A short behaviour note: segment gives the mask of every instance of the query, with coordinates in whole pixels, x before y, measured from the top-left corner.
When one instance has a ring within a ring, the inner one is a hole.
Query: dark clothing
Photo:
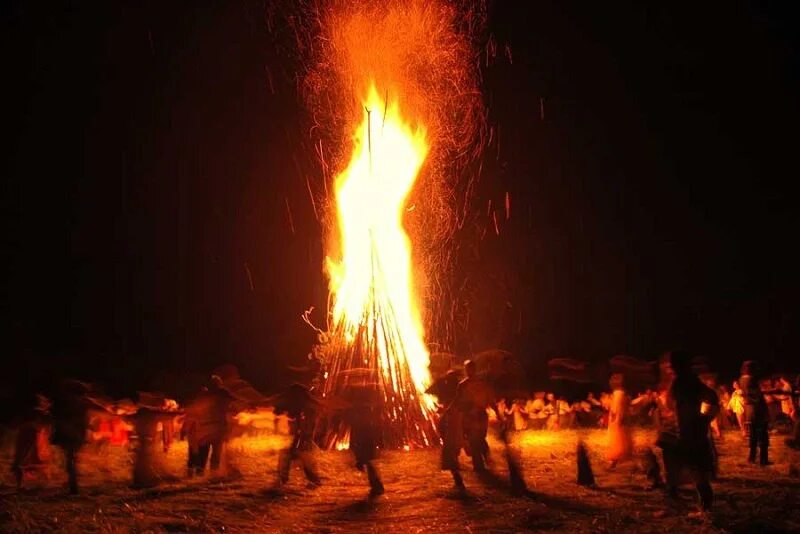
[[[749,423],[749,462],[755,464],[757,449],[760,449],[759,463],[762,465],[768,465],[768,459],[769,438],[768,427],[768,423],[757,421],[753,423]]]
[[[759,386],[757,379],[753,375],[743,374],[738,381],[743,392],[745,429],[749,437],[749,461],[755,463],[757,449],[760,449],[760,463],[765,466],[768,462],[769,439],[768,432],[770,416],[769,411],[765,397]]]
[[[662,448],[668,489],[671,495],[675,495],[680,482],[682,471],[688,471],[694,480],[701,503],[704,510],[710,509],[713,503],[713,491],[709,481],[714,472],[714,456],[709,432],[710,422],[715,417],[719,404],[718,396],[712,389],[704,385],[695,375],[688,373],[676,376],[670,388],[663,411],[662,425],[658,445]],[[708,409],[708,413],[701,413],[704,406]]]
[[[62,448],[64,452],[70,494],[75,494],[79,493],[77,466],[77,455],[80,449],[84,445],[89,423],[89,408],[94,404],[82,394],[71,394],[67,393],[54,398],[51,413],[53,421],[53,434],[51,439],[52,443]]]
[[[212,471],[220,467],[223,447],[228,437],[228,414],[231,405],[235,399],[225,388],[218,388],[207,391],[202,391],[187,407],[183,433],[187,439],[189,448],[189,464],[193,464],[194,468],[202,472],[210,448],[210,467]],[[199,452],[201,448],[206,451],[204,455]]]
[[[713,452],[709,437],[709,425],[715,414],[701,414],[701,406],[704,402],[712,409],[719,406],[718,397],[712,389],[706,386],[694,375],[677,376],[671,387],[671,395],[674,401],[678,427],[678,448],[684,459],[684,464],[691,469],[701,473],[713,473]]]
[[[202,475],[208,460],[209,453],[211,448],[211,443],[202,445],[189,446],[188,466],[188,471],[190,476],[197,474]]]
[[[485,469],[485,463],[488,457],[489,449],[486,439],[488,428],[488,416],[486,408],[494,402],[493,390],[487,382],[477,377],[470,377],[461,381],[458,386],[454,403],[456,409],[460,411],[462,418],[462,426],[466,443],[466,452],[472,459],[474,469],[480,471]]]
[[[282,396],[275,408],[275,414],[286,413],[290,419],[290,427],[293,437],[290,447],[280,452],[278,469],[280,483],[288,483],[289,475],[292,461],[299,461],[306,477],[312,484],[320,484],[320,478],[317,472],[313,454],[313,435],[318,403],[308,390],[300,386],[293,386]]]
[[[350,408],[345,411],[345,419],[350,427],[350,449],[355,457],[357,469],[366,471],[371,489],[371,495],[377,496],[385,491],[377,469],[373,462],[377,457],[377,449],[380,437],[380,416],[378,396],[374,390],[370,388],[353,387],[348,392],[348,397],[351,404]]]

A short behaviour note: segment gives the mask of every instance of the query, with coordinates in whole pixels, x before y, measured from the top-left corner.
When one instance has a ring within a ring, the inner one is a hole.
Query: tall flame
[[[327,258],[330,287],[333,298],[332,316],[334,324],[340,325],[347,340],[352,341],[360,327],[365,327],[378,341],[380,372],[394,394],[420,398],[429,380],[429,355],[424,342],[424,333],[414,287],[411,242],[403,226],[405,203],[429,150],[424,125],[411,125],[403,119],[398,101],[388,102],[380,96],[372,82],[363,103],[366,115],[354,135],[354,149],[348,167],[335,178],[335,194],[341,258],[337,261]],[[415,391],[408,391],[396,369],[408,367]]]

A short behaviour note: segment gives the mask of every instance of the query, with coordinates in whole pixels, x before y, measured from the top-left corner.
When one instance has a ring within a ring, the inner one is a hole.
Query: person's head
[[[736,391],[741,389],[740,385],[738,380],[734,380],[733,383],[733,389]]]
[[[547,401],[552,402],[555,400],[555,396],[554,393],[547,393],[546,398]]]
[[[692,356],[690,352],[685,350],[673,350],[669,354],[670,367],[676,376],[684,376],[693,374],[692,367]]]
[[[594,395],[593,392],[589,392],[587,398],[588,399],[594,399]]]
[[[758,363],[754,360],[747,360],[742,363],[741,370],[741,375],[756,376],[758,371]]]
[[[464,363],[464,367],[466,375],[469,378],[475,376],[477,372],[477,367],[476,363],[472,360],[466,360]]]
[[[615,373],[611,375],[609,380],[609,384],[612,390],[621,389],[624,384],[624,376],[620,373]]]
[[[209,389],[212,390],[218,390],[223,388],[223,382],[220,376],[216,375],[211,375],[210,381],[210,385]]]

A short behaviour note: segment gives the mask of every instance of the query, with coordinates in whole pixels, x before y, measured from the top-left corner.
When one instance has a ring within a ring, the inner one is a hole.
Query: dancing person
[[[210,450],[210,445],[200,443],[198,431],[199,421],[205,408],[204,399],[209,389],[203,386],[196,397],[186,405],[185,414],[180,433],[180,439],[187,441],[187,450],[188,454],[187,465],[187,476],[190,478],[203,475],[208,458],[208,454]]]
[[[716,392],[702,383],[692,369],[692,357],[687,351],[672,351],[669,356],[674,378],[670,387],[668,401],[676,417],[678,435],[677,441],[667,447],[675,447],[668,453],[675,456],[671,462],[665,461],[665,467],[674,471],[667,474],[670,496],[675,496],[677,489],[674,485],[679,479],[679,473],[676,469],[688,471],[693,477],[703,512],[707,512],[712,508],[714,495],[710,482],[714,467],[713,454],[709,436],[709,425],[719,411],[719,400]],[[665,448],[665,458],[668,452]],[[704,404],[708,409],[703,409]]]
[[[350,428],[350,449],[354,454],[356,462],[355,466],[359,471],[366,472],[370,487],[369,497],[373,498],[383,494],[385,490],[375,463],[379,443],[380,425],[380,396],[377,384],[367,383],[348,386],[346,396],[349,406],[345,411],[345,420]]]
[[[609,382],[613,391],[611,404],[609,412],[609,420],[607,433],[608,441],[607,458],[609,462],[609,468],[613,469],[619,462],[631,458],[633,446],[632,432],[627,420],[629,405],[629,398],[624,389],[624,380],[622,374],[614,373]]]
[[[749,438],[749,453],[748,460],[751,464],[756,462],[756,453],[760,451],[759,460],[760,465],[765,466],[770,464],[768,457],[769,443],[769,410],[765,396],[759,384],[759,376],[760,370],[757,361],[750,360],[743,362],[739,382],[742,389],[745,408],[744,418]]]
[[[501,402],[507,405],[516,406],[519,410],[519,404],[513,403],[511,400],[522,395],[522,388],[521,381],[524,373],[515,360],[508,354],[502,361],[502,366],[499,373],[495,376],[492,384],[494,392],[495,403],[498,407]],[[508,467],[510,484],[512,493],[519,495],[527,493],[527,488],[518,454],[513,449],[511,439],[511,433],[514,429],[514,417],[506,417],[504,421],[500,421],[499,432],[499,437],[504,446],[503,452]],[[508,416],[513,412],[509,411]]]
[[[45,472],[50,458],[50,451],[48,445],[48,427],[50,423],[50,416],[48,412],[48,406],[49,402],[44,396],[37,394],[24,412],[16,437],[14,453],[14,458],[11,469],[14,474],[17,488],[19,490],[23,489],[25,480],[29,474],[37,472]]]
[[[747,438],[747,430],[744,417],[745,409],[744,394],[737,379],[733,383],[733,390],[728,404],[728,408],[734,415],[743,438]]]
[[[138,408],[135,414],[128,417],[133,424],[137,439],[133,468],[133,488],[149,488],[158,485],[162,480],[175,478],[168,475],[159,458],[159,451],[163,446],[159,447],[159,443],[163,429],[163,425],[175,417],[175,412],[170,410],[163,396],[140,392]],[[161,425],[162,430],[158,431]]]
[[[88,395],[90,389],[88,385],[76,380],[66,380],[61,383],[53,400],[51,411],[53,426],[52,443],[59,447],[63,450],[68,478],[68,488],[71,495],[79,494],[77,458],[78,453],[85,443],[89,422],[89,409],[97,409],[106,410],[103,406],[91,399]]]
[[[475,362],[467,359],[464,364],[466,378],[460,382],[457,388],[454,404],[461,413],[463,430],[467,445],[466,452],[471,457],[475,471],[485,471],[488,458],[489,448],[486,439],[488,428],[488,419],[487,408],[492,404],[494,395],[490,386],[485,380],[477,376],[477,366]]]
[[[441,460],[441,469],[451,472],[456,489],[463,490],[465,486],[461,475],[458,457],[464,445],[464,438],[461,412],[456,408],[454,403],[460,378],[458,372],[451,369],[444,376],[429,387],[426,393],[436,396],[440,414],[439,423],[439,433],[442,439]]]
[[[281,451],[279,457],[279,486],[288,483],[291,465],[293,461],[299,462],[309,483],[313,487],[321,486],[321,480],[318,474],[313,453],[313,434],[316,415],[320,407],[319,403],[304,385],[296,383],[289,387],[285,393],[280,396],[274,409],[276,415],[286,414],[289,418],[292,441],[288,449]]]

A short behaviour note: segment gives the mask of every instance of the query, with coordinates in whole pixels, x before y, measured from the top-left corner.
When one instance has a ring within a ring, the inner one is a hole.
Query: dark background
[[[453,277],[472,280],[463,298],[473,309],[468,330],[449,347],[463,354],[487,348],[514,350],[536,382],[549,358],[566,356],[600,362],[619,352],[650,359],[666,348],[681,344],[707,355],[722,373],[732,375],[743,358],[761,358],[774,370],[798,368],[798,274],[795,199],[790,186],[798,178],[798,19],[790,2],[686,2],[490,2],[488,31],[498,46],[497,57],[483,66],[483,90],[498,140],[484,151],[485,166],[474,203],[473,224],[456,237],[462,258]],[[223,362],[238,364],[244,376],[267,390],[278,385],[281,365],[303,358],[314,338],[299,316],[310,305],[325,306],[321,237],[304,178],[319,171],[302,124],[306,117],[296,89],[296,62],[265,22],[269,6],[258,2],[11,2],[3,3],[6,146],[10,168],[4,172],[3,379],[7,389],[64,373],[105,383],[110,391],[125,393],[160,382],[179,388],[182,373],[203,373]],[[498,211],[499,236],[485,208],[502,205],[508,191],[512,217]]]

